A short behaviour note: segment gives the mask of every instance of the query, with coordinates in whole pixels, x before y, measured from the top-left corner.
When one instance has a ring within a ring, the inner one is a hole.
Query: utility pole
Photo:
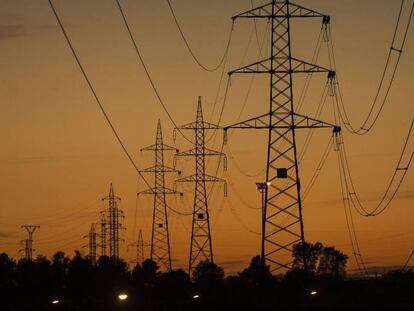
[[[296,73],[328,73],[328,78],[334,76],[334,72],[320,66],[294,58],[291,53],[291,20],[297,18],[321,18],[324,25],[329,24],[330,17],[295,4],[287,0],[272,0],[270,3],[257,7],[233,17],[233,21],[240,18],[253,19],[266,19],[270,20],[271,45],[269,57],[227,73],[231,75],[237,73],[266,74],[269,78],[269,111],[262,115],[225,127],[225,138],[227,129],[265,129],[268,133],[266,171],[265,182],[268,186],[264,190],[265,206],[263,212],[264,224],[262,240],[264,259],[271,267],[272,272],[290,269],[292,263],[291,254],[293,245],[301,242],[303,246],[305,241],[303,222],[299,172],[297,157],[296,134],[296,129],[325,128],[338,128],[335,125],[295,113],[293,94],[293,78]],[[307,260],[304,251],[304,258],[305,270]]]
[[[111,182],[110,187],[109,195],[101,200],[108,201],[108,209],[102,212],[107,215],[105,215],[108,222],[106,225],[109,225],[109,256],[119,260],[119,242],[124,240],[120,238],[119,233],[120,230],[125,229],[120,222],[120,218],[123,218],[123,211],[119,210],[118,204],[121,199],[120,197],[115,196],[113,186]]]
[[[189,272],[191,275],[192,270],[197,263],[202,260],[206,260],[213,263],[213,253],[210,226],[208,203],[206,188],[206,182],[223,182],[225,186],[224,188],[226,196],[226,185],[225,180],[206,174],[205,160],[206,156],[216,156],[224,158],[224,169],[226,169],[226,158],[223,153],[206,148],[205,143],[205,130],[217,130],[221,127],[210,123],[204,122],[201,101],[199,96],[196,117],[196,121],[176,128],[179,130],[190,130],[194,131],[194,148],[186,151],[177,153],[176,156],[182,157],[187,156],[195,158],[195,174],[190,176],[178,179],[176,182],[180,183],[187,182],[195,183],[193,212],[191,242],[190,243]]]
[[[141,171],[143,173],[149,173],[154,174],[154,188],[146,190],[138,194],[148,194],[153,195],[153,218],[152,225],[151,246],[150,259],[154,261],[159,265],[161,269],[172,270],[171,256],[169,234],[166,195],[174,195],[178,193],[174,190],[165,187],[165,173],[180,173],[174,168],[169,167],[164,164],[164,151],[170,151],[179,152],[176,148],[167,145],[163,143],[163,138],[160,120],[158,120],[157,127],[155,144],[144,148],[140,151],[149,151],[154,152],[154,165]]]
[[[26,260],[31,261],[33,260],[33,250],[34,252],[33,245],[33,237],[35,230],[41,227],[38,225],[21,225],[21,228],[26,230],[27,234],[28,234],[28,238],[21,241],[24,247],[24,249],[19,251],[24,251],[25,257]]]
[[[89,251],[88,256],[89,259],[94,263],[96,262],[96,258],[97,240],[97,234],[95,230],[95,224],[91,224],[90,230],[88,234],[83,237],[84,238],[88,238],[88,244],[83,247],[87,247]]]

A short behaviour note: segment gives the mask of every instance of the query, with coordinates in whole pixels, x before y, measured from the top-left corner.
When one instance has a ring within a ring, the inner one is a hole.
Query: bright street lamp
[[[125,301],[128,297],[128,295],[124,293],[122,293],[118,295],[118,299],[122,301]]]
[[[269,181],[267,182],[256,182],[256,189],[261,193],[262,205],[262,232],[261,251],[261,262],[263,266],[265,264],[264,245],[265,228],[266,214],[265,207],[266,193],[268,188],[271,184]]]

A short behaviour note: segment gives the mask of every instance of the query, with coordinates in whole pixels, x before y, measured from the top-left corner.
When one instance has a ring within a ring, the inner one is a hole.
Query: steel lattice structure
[[[101,251],[101,256],[106,256],[107,242],[107,233],[106,235],[107,227],[107,222],[106,218],[105,213],[104,211],[101,211],[101,219],[99,223],[97,223],[100,227],[100,233],[99,235],[101,243],[99,244]]]
[[[144,249],[144,247],[149,246],[149,245],[145,243],[143,239],[142,230],[140,229],[138,234],[137,241],[138,242],[128,245],[136,248],[136,256],[135,263],[141,265],[143,262],[145,258]]]
[[[297,243],[305,241],[304,233],[297,152],[295,133],[298,128],[337,128],[335,125],[295,113],[293,93],[293,75],[299,73],[326,73],[330,76],[334,76],[334,72],[320,66],[294,58],[291,54],[291,18],[322,18],[323,23],[329,23],[329,17],[325,15],[292,3],[286,0],[280,1],[273,0],[269,3],[255,8],[235,16],[233,20],[241,18],[264,18],[270,20],[271,34],[271,48],[269,57],[254,63],[229,72],[229,76],[235,73],[242,73],[265,74],[269,76],[269,111],[262,115],[225,127],[225,131],[231,128],[248,129],[264,129],[268,131],[266,173],[264,197],[265,206],[263,211],[262,246],[263,261],[270,265],[272,272],[282,271],[290,268],[292,263],[291,255],[292,247]],[[303,262],[306,269],[306,255]]]
[[[104,210],[103,213],[105,215],[107,222],[105,225],[106,229],[109,229],[109,256],[118,259],[119,257],[119,242],[124,241],[119,234],[120,230],[125,229],[120,222],[120,219],[124,217],[123,215],[123,211],[119,210],[118,204],[121,199],[115,195],[112,183],[111,182],[110,187],[109,195],[101,200],[108,201],[108,209]]]
[[[190,176],[178,179],[176,182],[180,183],[185,182],[195,183],[191,241],[190,244],[189,269],[190,274],[194,266],[201,260],[207,260],[213,263],[213,254],[210,227],[208,204],[206,188],[206,182],[225,182],[225,180],[206,174],[206,169],[205,156],[213,156],[226,157],[223,153],[206,148],[205,143],[205,130],[217,130],[221,127],[210,123],[204,122],[201,101],[199,96],[197,110],[196,121],[176,128],[182,130],[193,130],[195,135],[194,148],[177,154],[178,157],[189,156],[195,158],[195,174]]]
[[[88,258],[93,262],[97,261],[96,260],[97,252],[96,253],[97,247],[97,238],[98,234],[96,232],[95,228],[95,224],[91,224],[90,230],[88,234],[83,237],[84,238],[88,238],[88,244],[83,247],[88,247]]]
[[[174,173],[178,172],[176,169],[169,167],[164,164],[164,151],[171,151],[178,152],[176,148],[167,145],[163,143],[161,124],[160,120],[158,120],[155,144],[141,149],[141,151],[151,151],[155,153],[154,165],[141,171],[143,173],[150,173],[154,174],[154,188],[146,190],[138,194],[150,194],[154,196],[153,205],[153,215],[151,243],[150,259],[155,261],[159,265],[161,269],[172,270],[171,256],[169,234],[166,195],[179,194],[175,190],[165,187],[165,173]]]
[[[20,250],[20,252],[24,251],[25,256],[24,257],[26,260],[31,261],[33,260],[33,251],[35,251],[33,248],[33,236],[36,230],[40,228],[40,226],[38,225],[21,225],[21,228],[26,230],[27,234],[28,234],[28,238],[21,241],[24,247],[24,249]]]

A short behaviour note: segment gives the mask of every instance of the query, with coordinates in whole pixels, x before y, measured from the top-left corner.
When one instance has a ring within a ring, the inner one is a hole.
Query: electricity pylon
[[[324,128],[337,128],[337,126],[296,113],[294,108],[293,91],[293,75],[299,73],[328,73],[328,77],[334,76],[334,72],[320,66],[294,58],[291,53],[291,20],[295,18],[321,18],[324,24],[329,23],[329,17],[325,15],[292,3],[287,0],[274,0],[269,3],[232,17],[233,21],[240,18],[270,19],[271,35],[270,54],[267,58],[227,73],[231,75],[237,73],[265,74],[269,76],[269,111],[262,115],[225,127],[225,133],[229,128],[250,129],[264,129],[268,131],[266,174],[265,182],[268,186],[264,189],[265,205],[263,213],[264,225],[262,236],[262,243],[264,251],[264,262],[270,265],[272,272],[289,269],[292,263],[291,254],[292,246],[300,242],[305,243],[303,222],[296,140],[295,135],[297,129]],[[306,257],[304,252],[304,265],[306,270]]]
[[[190,245],[189,268],[190,275],[193,268],[200,260],[207,260],[213,263],[213,253],[211,236],[207,194],[206,189],[206,182],[223,182],[226,196],[226,185],[225,180],[206,174],[205,156],[218,156],[224,158],[224,168],[226,168],[226,158],[223,153],[206,148],[205,143],[205,130],[217,130],[221,127],[210,123],[204,122],[201,101],[199,96],[196,117],[196,121],[176,128],[179,130],[190,130],[194,131],[194,148],[189,150],[177,153],[177,157],[189,156],[195,158],[195,174],[190,176],[178,179],[176,182],[181,183],[186,182],[190,182],[195,184],[191,240]]]
[[[129,245],[128,246],[136,248],[136,259],[135,263],[140,265],[143,263],[145,256],[144,251],[144,247],[149,246],[151,245],[145,243],[143,239],[142,232],[142,231],[140,228],[138,235],[137,242]]]
[[[107,240],[106,229],[107,231],[107,223],[106,216],[104,211],[101,211],[101,219],[99,223],[98,224],[100,228],[100,233],[99,235],[101,243],[99,244],[101,251],[101,256],[106,256]]]
[[[26,260],[31,261],[33,260],[33,250],[34,252],[33,245],[33,237],[35,230],[41,227],[37,225],[21,225],[21,228],[26,230],[27,234],[28,234],[28,238],[21,241],[24,247],[25,248],[19,251],[24,251],[25,257]]]
[[[169,234],[166,195],[178,194],[175,190],[171,189],[165,187],[165,173],[173,173],[178,172],[176,169],[169,167],[164,164],[164,151],[179,151],[175,148],[167,145],[163,143],[163,138],[160,120],[158,120],[156,135],[156,142],[152,145],[141,149],[141,151],[150,151],[155,153],[154,165],[141,171],[143,173],[150,173],[154,174],[154,188],[146,190],[138,194],[149,194],[153,195],[153,218],[152,225],[151,246],[150,259],[154,261],[159,265],[161,269],[172,270],[171,256]]]
[[[88,253],[87,257],[94,263],[96,262],[96,258],[97,240],[97,234],[95,228],[95,224],[91,224],[90,230],[88,234],[83,237],[84,238],[88,238],[88,244],[82,247],[87,247],[89,252]]]
[[[123,218],[123,211],[119,210],[118,204],[121,198],[115,196],[113,186],[111,182],[110,187],[109,195],[101,200],[106,201],[107,199],[108,203],[108,208],[102,212],[106,215],[107,222],[106,226],[108,226],[109,232],[109,256],[114,258],[119,259],[119,242],[124,240],[120,238],[119,233],[120,230],[125,229],[120,222],[120,218]]]

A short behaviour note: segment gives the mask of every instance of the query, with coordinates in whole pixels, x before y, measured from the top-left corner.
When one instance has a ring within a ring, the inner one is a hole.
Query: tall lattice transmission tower
[[[24,252],[24,258],[29,261],[33,261],[33,252],[35,251],[33,248],[33,236],[36,230],[40,228],[40,226],[38,225],[21,225],[21,228],[26,230],[26,231],[28,235],[27,239],[22,240],[21,243],[24,248],[20,250],[20,252]]]
[[[205,134],[206,130],[217,130],[221,127],[204,121],[202,109],[201,97],[199,96],[196,117],[196,121],[178,127],[179,130],[190,130],[194,131],[194,148],[189,150],[177,153],[176,156],[181,157],[195,157],[195,174],[187,177],[180,178],[176,182],[180,183],[187,182],[195,183],[191,241],[190,244],[189,267],[189,273],[191,273],[194,266],[201,260],[207,260],[213,263],[213,253],[210,227],[210,223],[206,185],[207,182],[223,182],[225,186],[224,188],[226,193],[226,184],[225,180],[206,174],[206,156],[213,156],[224,157],[224,169],[226,166],[226,159],[224,154],[220,152],[206,148]]]
[[[138,235],[136,243],[130,244],[129,246],[136,248],[136,252],[135,263],[141,265],[143,262],[145,258],[144,248],[147,246],[151,246],[145,242],[143,238],[142,231],[140,228]]]
[[[83,237],[88,239],[88,241],[87,245],[83,246],[84,248],[88,248],[88,254],[87,256],[93,263],[96,262],[97,250],[97,237],[98,235],[95,228],[95,224],[91,224],[91,226],[88,234]]]
[[[105,228],[110,231],[108,236],[109,242],[109,256],[118,259],[119,257],[119,242],[124,241],[120,236],[120,230],[125,229],[121,223],[120,219],[124,218],[123,211],[118,208],[118,205],[121,199],[115,195],[112,183],[111,182],[110,187],[109,195],[101,200],[108,201],[108,208],[102,212],[106,216],[106,221]]]
[[[263,261],[270,265],[272,272],[282,271],[290,268],[292,263],[291,248],[297,243],[305,241],[302,213],[302,208],[298,162],[297,157],[296,130],[302,128],[339,128],[334,125],[296,113],[294,104],[293,79],[294,75],[300,73],[328,73],[328,77],[334,76],[334,72],[320,66],[303,61],[293,57],[291,53],[291,20],[297,18],[321,18],[323,23],[329,23],[330,18],[325,15],[292,3],[287,0],[274,0],[269,3],[252,9],[233,17],[233,21],[240,18],[255,19],[269,19],[271,40],[269,57],[230,72],[229,75],[236,73],[264,74],[269,76],[269,110],[262,115],[225,127],[225,131],[231,128],[248,129],[263,129],[268,131],[266,173],[264,198],[262,245],[264,257]],[[304,264],[306,268],[306,257],[304,252]]]
[[[165,185],[165,173],[174,173],[178,172],[175,168],[169,167],[164,164],[164,151],[171,151],[178,152],[176,148],[167,145],[163,143],[161,124],[160,120],[158,120],[155,144],[141,149],[141,151],[149,151],[154,152],[154,165],[141,171],[143,173],[149,173],[154,174],[154,188],[146,190],[138,194],[149,194],[153,195],[153,216],[152,227],[151,244],[150,259],[155,261],[159,265],[161,269],[172,270],[170,245],[167,208],[166,195],[179,194],[175,190],[167,188]]]
[[[101,251],[101,256],[105,256],[107,255],[106,251],[107,247],[107,223],[106,216],[104,211],[101,211],[100,215],[101,215],[100,223],[99,221],[97,224],[98,226],[99,224],[100,232],[99,234],[100,242],[99,246]]]

